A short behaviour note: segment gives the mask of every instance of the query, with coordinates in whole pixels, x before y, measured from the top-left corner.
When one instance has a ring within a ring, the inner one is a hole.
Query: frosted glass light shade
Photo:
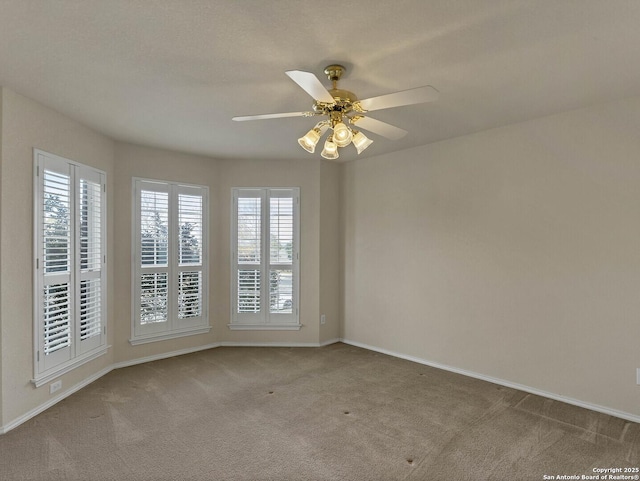
[[[307,151],[310,153],[314,153],[317,144],[320,138],[320,132],[314,128],[308,132],[302,137],[298,139],[299,145],[303,147]]]
[[[333,141],[331,137],[325,142],[323,151],[321,152],[321,156],[326,159],[331,160],[337,159],[339,157],[338,148],[337,144]]]
[[[339,147],[345,147],[351,143],[352,139],[352,132],[344,123],[340,122],[333,127],[333,138],[335,143]]]
[[[362,132],[357,132],[355,136],[353,136],[353,144],[357,150],[357,154],[359,154],[363,151],[370,145],[374,142],[365,136]]]

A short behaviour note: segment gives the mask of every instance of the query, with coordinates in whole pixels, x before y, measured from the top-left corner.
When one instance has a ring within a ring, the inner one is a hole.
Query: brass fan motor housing
[[[356,95],[352,92],[340,89],[330,89],[329,92],[335,100],[335,104],[330,104],[322,102],[315,102],[312,107],[314,112],[319,113],[324,113],[336,110],[338,111],[347,112],[353,110],[353,104],[358,101]]]
[[[333,88],[328,91],[333,96],[337,103],[347,103],[352,104],[358,100],[354,93],[346,90]]]
[[[315,102],[312,108],[315,113],[328,115],[332,112],[341,112],[344,114],[354,110],[353,104],[358,101],[357,97],[353,92],[337,88],[337,83],[345,71],[346,69],[343,65],[328,65],[324,70],[324,72],[333,83],[333,88],[328,90],[328,91],[335,100],[335,104],[328,104],[321,102]]]

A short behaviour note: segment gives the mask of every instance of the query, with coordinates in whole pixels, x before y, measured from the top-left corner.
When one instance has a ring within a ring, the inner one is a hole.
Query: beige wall
[[[320,314],[326,315],[326,323],[320,326],[320,342],[324,343],[341,337],[340,331],[341,323],[340,308],[341,286],[341,253],[340,192],[341,164],[326,161],[322,161],[320,169],[321,194],[320,221]]]
[[[1,381],[2,417],[3,425],[51,400],[47,385],[36,389],[30,381],[33,377],[33,281],[32,265],[33,251],[33,149],[38,148],[72,160],[94,166],[107,172],[107,191],[113,193],[114,170],[114,145],[111,140],[64,116],[8,89],[2,89],[2,145],[0,221],[1,268],[0,275],[0,300],[2,371]],[[82,366],[61,377],[64,391],[113,363],[113,350],[109,350],[107,354]],[[109,276],[108,290],[108,343],[113,344],[113,276]],[[113,229],[108,230],[108,271],[113,273]],[[113,196],[110,195],[108,207],[108,226],[113,226]]]
[[[117,361],[126,361],[178,350],[187,349],[219,342],[256,343],[280,342],[285,343],[317,344],[319,340],[320,264],[320,162],[282,161],[221,160],[122,143],[116,143],[116,238],[115,242],[116,260],[116,332],[115,349]],[[210,323],[213,327],[211,333],[133,346],[129,342],[131,327],[131,273],[132,177],[179,181],[209,186],[210,192],[210,284],[209,301]],[[230,297],[231,261],[230,257],[231,191],[232,187],[298,187],[301,191],[301,283],[300,319],[303,326],[300,331],[230,331],[227,325],[230,321]]]
[[[316,159],[302,158],[294,161],[278,160],[219,160],[218,199],[218,210],[220,214],[218,225],[218,234],[216,238],[220,261],[216,283],[215,329],[219,334],[219,340],[229,342],[263,342],[308,343],[317,344],[319,340],[320,280],[320,162]],[[232,187],[300,187],[300,215],[301,219],[300,242],[301,246],[300,259],[300,321],[303,326],[299,331],[231,331],[226,327],[230,320],[230,282],[231,276],[230,237],[231,192]]]
[[[215,231],[216,218],[215,199],[215,180],[217,176],[217,164],[208,158],[122,143],[116,143],[115,155],[116,161],[114,194],[116,214],[115,223],[115,294],[117,301],[115,307],[115,358],[117,362],[126,361],[214,343],[214,332],[133,346],[129,342],[131,335],[132,301],[131,293],[132,259],[132,214],[133,210],[132,183],[134,177],[181,182],[208,186],[210,190],[210,224],[211,236]],[[210,277],[214,278],[217,253],[211,244],[211,256]],[[210,306],[214,305],[215,293],[211,286],[210,291]]]
[[[640,134],[640,97],[475,134],[397,153],[348,163],[344,168],[343,193],[345,244],[344,335],[346,339],[640,416],[640,388],[635,381],[636,368],[640,367],[640,294],[640,214]]]

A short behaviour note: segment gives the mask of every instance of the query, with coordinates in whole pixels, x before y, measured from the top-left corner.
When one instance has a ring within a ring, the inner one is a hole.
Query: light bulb
[[[320,138],[320,131],[315,128],[309,131],[302,137],[298,139],[299,145],[303,147],[307,151],[310,153],[314,153],[316,145]]]
[[[345,147],[351,143],[352,139],[352,132],[344,123],[340,122],[333,127],[334,135],[333,133],[334,142],[340,147]]]
[[[352,139],[353,143],[357,150],[358,155],[368,147],[373,141],[365,136],[362,132],[356,132]]]
[[[331,136],[325,141],[323,152],[322,150],[321,156],[326,159],[331,160],[337,159],[339,157],[338,148],[337,144],[333,140],[333,136]]]

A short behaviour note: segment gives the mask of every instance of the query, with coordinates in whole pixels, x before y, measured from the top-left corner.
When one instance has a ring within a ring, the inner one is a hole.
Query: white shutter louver
[[[238,285],[237,312],[242,313],[255,313],[260,311],[260,303],[261,297],[260,293],[261,289],[261,274],[259,270],[251,269],[252,270],[243,269],[239,269],[238,274]]]
[[[202,196],[179,194],[178,198],[179,226],[180,245],[179,254],[179,264],[182,265],[202,264],[202,225],[203,207]]]
[[[239,197],[237,200],[237,261],[241,264],[259,264],[261,261],[261,198],[247,198]]]
[[[168,216],[169,212],[168,193],[164,192],[147,191],[143,190],[141,194],[141,262],[143,266],[166,266],[168,262]]]
[[[141,275],[140,283],[141,287],[141,315],[140,322],[142,325],[150,323],[165,322],[168,320],[168,277],[167,273],[149,273]]]
[[[69,176],[45,169],[43,176],[43,206],[42,213],[44,249],[43,256],[43,265],[45,273],[64,272],[70,272],[71,214],[71,185]]]
[[[80,290],[80,337],[81,341],[100,335],[102,330],[101,314],[102,310],[102,301],[101,278],[81,281]]]
[[[270,264],[286,264],[290,265],[292,263],[293,235],[293,198],[276,197],[270,199]]]
[[[202,274],[199,270],[195,272],[180,272],[179,276],[178,291],[178,317],[181,319],[200,316],[202,312],[202,295],[201,291],[202,281]]]
[[[96,271],[101,269],[102,263],[102,212],[101,197],[102,189],[99,183],[90,181],[85,179],[81,179],[80,184],[80,265],[82,271]]]
[[[55,284],[45,286],[44,291],[43,321],[44,333],[44,351],[45,355],[49,355],[63,348],[69,347],[71,343],[70,314],[70,293],[69,284]]]
[[[292,270],[276,269],[271,269],[269,283],[270,309],[270,313],[291,313],[293,305],[293,275]]]

